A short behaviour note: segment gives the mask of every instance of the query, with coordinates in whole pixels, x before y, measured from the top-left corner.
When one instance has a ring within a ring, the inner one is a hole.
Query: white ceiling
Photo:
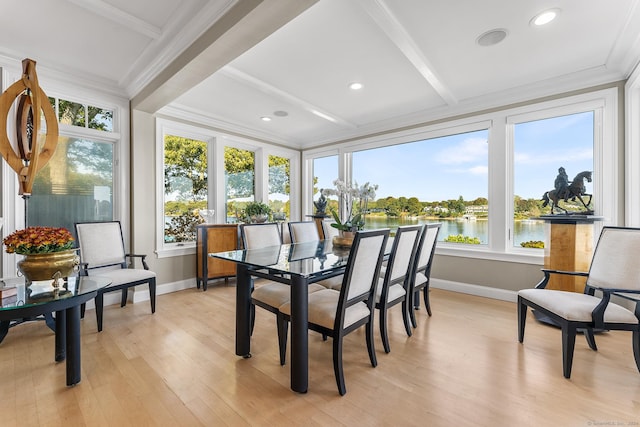
[[[253,137],[297,148],[307,148],[449,116],[624,79],[632,72],[640,57],[640,0],[480,0],[328,0],[297,2],[289,0],[0,0],[0,55],[17,60],[30,56],[38,62],[38,72],[63,74],[133,99],[142,98],[141,106],[150,93],[162,93],[168,104],[162,111]],[[560,16],[546,27],[534,28],[529,23],[534,14],[551,7],[561,8]],[[480,34],[496,28],[506,29],[508,37],[494,46],[482,47],[475,43]],[[312,5],[278,30],[284,15],[276,8],[302,9]],[[225,15],[242,15],[235,27],[224,27]],[[365,85],[361,91],[350,91],[348,84],[357,80]],[[275,111],[286,111],[287,117],[276,116]],[[273,118],[269,123],[261,120],[264,115]]]

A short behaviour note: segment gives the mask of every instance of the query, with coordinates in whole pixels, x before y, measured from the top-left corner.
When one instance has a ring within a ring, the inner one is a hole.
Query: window
[[[441,223],[440,240],[453,243],[488,244],[488,183],[487,179],[488,165],[488,131],[484,129],[465,133],[457,133],[408,143],[352,152],[353,180],[361,186],[367,182],[379,185],[375,201],[369,203],[369,211],[364,228],[374,229],[383,227],[394,229],[399,226],[437,222]]]
[[[55,98],[49,97],[49,101],[54,109],[57,113],[58,121],[63,124],[109,132],[113,132],[113,110],[98,107],[86,104]]]
[[[541,199],[545,191],[552,189],[559,167],[564,166],[571,181],[581,171],[592,171],[592,183],[586,185],[586,192],[593,194],[592,206],[595,215],[604,218],[595,224],[594,235],[598,236],[601,226],[620,224],[619,169],[618,87],[605,89],[487,112],[450,121],[443,120],[430,124],[346,142],[332,148],[341,154],[332,159],[334,167],[340,165],[340,180],[379,184],[374,204],[369,205],[370,211],[365,227],[390,226],[425,221],[443,222],[440,238],[453,242],[439,245],[438,252],[446,255],[538,264],[543,262],[543,250],[522,249],[520,242],[541,240],[538,225],[523,220],[544,212]],[[306,150],[303,154],[307,213],[312,209],[312,196],[321,186],[319,168],[327,159],[326,148]],[[424,210],[418,215],[419,205]]]
[[[226,223],[236,223],[242,221],[242,211],[246,202],[255,200],[255,152],[248,150],[227,146],[224,150],[225,191]]]
[[[207,180],[208,174],[207,143],[203,141],[174,135],[164,135],[164,243],[173,243],[196,242],[196,230],[195,226],[202,221],[197,212],[201,209],[207,209]]]
[[[339,176],[339,159],[337,155],[313,158],[313,181],[312,192],[313,200],[318,200],[320,191],[324,189],[331,189],[335,187],[333,183]],[[325,212],[330,216],[330,209],[338,210],[338,203],[337,196],[326,196],[328,200],[327,206]]]
[[[39,225],[46,226],[64,227],[75,233],[74,222],[113,220],[113,197],[114,147],[112,143],[93,141],[85,139],[60,136],[56,150],[49,162],[39,171],[34,181],[33,192],[28,201],[28,225],[33,226]]]
[[[290,217],[290,159],[285,157],[270,155],[268,157],[269,178],[268,189],[269,189],[268,202],[273,214],[273,220],[278,221],[284,221]]]
[[[551,212],[550,204],[554,201],[549,199],[549,192],[556,193],[554,178],[562,172],[569,185],[575,178],[582,183],[583,179],[576,176],[584,171],[593,172],[594,122],[594,111],[578,113],[523,122],[514,123],[514,197],[513,246],[520,247],[543,248],[545,239],[544,222],[531,219]],[[558,213],[563,209],[575,212],[587,209],[580,201],[581,197],[575,198],[570,197],[567,201],[560,197]],[[584,181],[588,194],[592,194],[592,184]],[[592,197],[586,196],[583,202],[588,203]]]

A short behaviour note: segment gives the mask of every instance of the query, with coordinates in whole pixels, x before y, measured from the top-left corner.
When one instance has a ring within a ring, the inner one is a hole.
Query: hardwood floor
[[[537,323],[530,312],[523,346],[517,342],[516,304],[438,290],[432,290],[433,317],[429,318],[423,308],[418,314],[418,327],[411,338],[406,336],[398,306],[390,311],[391,354],[384,354],[378,333],[376,342],[378,368],[370,367],[363,332],[356,332],[346,337],[344,359],[347,394],[340,398],[334,381],[331,341],[323,342],[319,335],[310,334],[309,393],[299,395],[289,390],[289,366],[280,367],[274,315],[258,309],[250,359],[243,359],[234,355],[234,286],[220,283],[203,292],[194,289],[158,296],[157,313],[151,316],[147,303],[105,307],[104,331],[98,334],[93,310],[82,320],[82,382],[73,388],[65,387],[65,365],[53,362],[54,334],[40,321],[14,327],[0,346],[0,426],[153,426],[282,425],[489,426],[559,426],[640,425],[640,376],[633,359],[630,332],[600,333],[596,338],[600,351],[592,352],[582,337],[578,337],[571,380],[562,377],[560,330]]]

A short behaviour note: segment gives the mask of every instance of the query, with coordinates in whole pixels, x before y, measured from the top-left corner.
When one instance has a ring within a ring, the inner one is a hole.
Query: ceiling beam
[[[386,4],[385,0],[359,0],[359,3],[388,37],[411,63],[420,74],[448,105],[455,105],[459,102],[452,92],[438,75],[434,67],[426,57],[413,39]]]
[[[83,8],[97,15],[101,16],[138,33],[146,36],[152,39],[159,39],[162,35],[162,30],[155,26],[122,10],[111,5],[102,0],[67,0],[67,1]]]
[[[188,48],[181,54],[132,99],[131,107],[150,113],[154,113],[229,63],[317,2],[319,0],[280,0],[276,2],[260,0],[238,0],[225,14],[208,29]]]

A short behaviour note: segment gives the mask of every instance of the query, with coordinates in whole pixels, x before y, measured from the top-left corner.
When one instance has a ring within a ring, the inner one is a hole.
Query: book
[[[0,299],[3,299],[8,298],[13,296],[17,296],[17,287],[13,286],[3,286],[5,287],[0,287]]]

